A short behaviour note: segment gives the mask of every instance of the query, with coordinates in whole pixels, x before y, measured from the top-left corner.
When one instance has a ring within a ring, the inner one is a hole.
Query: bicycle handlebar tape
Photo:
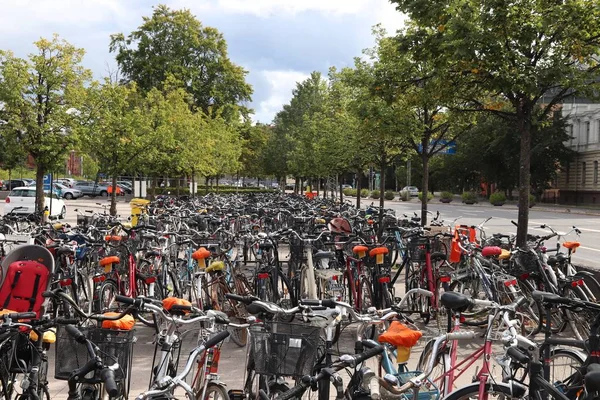
[[[527,364],[531,361],[528,355],[521,352],[518,348],[514,347],[511,347],[507,349],[507,355],[512,359],[522,364]]]
[[[76,326],[72,325],[67,325],[66,324],[65,329],[78,343],[85,344],[87,340],[85,336]]]
[[[129,297],[121,295],[115,295],[115,300],[120,303],[126,304],[133,305],[136,307],[141,307],[143,303],[142,299],[136,299]]]
[[[114,376],[114,371],[108,368],[104,368],[101,372],[101,379],[104,383],[107,392],[111,398],[115,398],[119,394],[119,390]]]
[[[356,365],[370,358],[380,354],[384,352],[384,347],[380,345],[377,346],[366,351],[358,355],[354,356],[355,364]]]
[[[336,307],[336,303],[334,300],[330,299],[319,300],[317,299],[303,299],[305,300],[301,300],[302,305],[309,306],[322,306],[328,308],[334,308]]]
[[[452,332],[447,334],[447,340],[466,340],[473,339],[477,336],[476,335],[474,331],[461,331],[457,332]]]
[[[205,344],[205,346],[207,349],[214,346],[219,343],[226,339],[230,334],[230,332],[228,331],[221,331],[207,340]]]

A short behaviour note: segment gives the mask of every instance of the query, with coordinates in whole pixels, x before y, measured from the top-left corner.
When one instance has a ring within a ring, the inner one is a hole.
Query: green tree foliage
[[[262,177],[267,175],[267,165],[265,161],[269,159],[267,152],[267,147],[272,135],[270,126],[258,123],[254,126],[248,124],[240,128],[242,141],[240,163],[240,174],[244,176],[253,177]]]
[[[55,35],[51,40],[41,39],[35,43],[38,50],[37,54],[32,54],[26,59],[16,57],[9,51],[0,51],[0,100],[4,105],[0,119],[7,122],[0,126],[3,135],[14,136],[14,141],[20,143],[25,153],[29,154],[34,158],[36,165],[36,208],[42,211],[44,202],[43,184],[43,175],[47,172],[62,166],[67,153],[73,148],[77,140],[78,131],[83,122],[78,111],[85,100],[85,86],[91,79],[91,72],[81,65],[84,51],[60,39]]]
[[[141,98],[135,83],[125,85],[115,84],[106,79],[102,86],[88,89],[90,93],[88,105],[91,123],[82,141],[85,149],[97,162],[102,171],[112,177],[112,185],[116,186],[117,177],[126,171],[141,158],[150,138],[148,120],[141,105]],[[116,215],[116,190],[112,190],[110,215]]]
[[[155,7],[151,17],[144,17],[142,25],[126,36],[122,33],[111,35],[110,51],[116,53],[117,63],[127,79],[136,82],[143,91],[147,92],[154,88],[160,89],[169,76],[173,76],[193,98],[193,104],[205,113],[212,109],[220,109],[224,118],[233,121],[239,120],[240,112],[246,117],[249,111],[241,104],[251,100],[252,88],[245,80],[247,72],[229,59],[226,42],[223,36],[217,29],[205,26],[188,10],[173,10],[163,4]]]
[[[489,111],[512,121],[520,135],[519,184],[519,215],[516,245],[525,246],[529,213],[530,175],[532,139],[532,132],[544,117],[567,97],[573,94],[594,95],[598,85],[597,74],[599,66],[597,57],[600,52],[600,9],[596,0],[576,0],[565,2],[538,0],[501,1],[495,0],[447,0],[432,2],[424,0],[391,0],[410,17],[411,38],[420,59],[433,61],[437,70],[445,75],[447,84],[451,87],[457,82],[468,80],[467,91],[457,90],[457,95],[470,102],[472,110]],[[542,113],[533,112],[541,105]],[[506,103],[508,110],[502,108]]]

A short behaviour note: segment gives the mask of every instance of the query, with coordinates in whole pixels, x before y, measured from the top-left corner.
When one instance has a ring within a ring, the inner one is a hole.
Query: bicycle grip
[[[328,308],[334,308],[336,307],[336,303],[334,300],[330,299],[319,300],[317,299],[303,299],[302,301],[301,299],[301,304],[307,306],[322,306]]]
[[[36,319],[38,315],[34,312],[19,312],[17,313],[11,313],[7,314],[8,318],[12,319],[13,320],[17,320]]]
[[[384,347],[380,345],[377,346],[355,356],[354,357],[354,361],[355,365],[359,364],[366,360],[379,354],[383,353],[384,349]]]
[[[528,355],[521,352],[518,348],[514,347],[511,347],[507,349],[506,354],[512,359],[522,364],[526,364],[530,362],[530,359]]]
[[[119,394],[119,390],[115,380],[114,373],[113,369],[108,368],[104,368],[101,372],[101,380],[104,382],[105,388],[110,397],[113,398]]]
[[[244,304],[248,305],[257,300],[259,299],[253,296],[243,296],[235,294],[230,293],[226,293],[225,295],[228,299],[240,302]]]
[[[300,398],[309,387],[308,386],[304,386],[301,384],[295,386],[289,390],[285,392],[278,397],[278,400],[286,400],[291,399]]]
[[[473,339],[477,336],[476,335],[474,331],[461,331],[457,332],[452,332],[447,334],[447,340],[464,340]]]
[[[205,348],[209,348],[212,347],[226,339],[230,334],[230,332],[228,331],[221,331],[207,340],[205,344]]]
[[[121,295],[116,295],[115,298],[116,301],[120,303],[134,305],[136,299],[129,297]]]
[[[66,324],[65,329],[69,334],[72,337],[79,343],[84,344],[87,342],[85,335],[75,326],[73,325],[67,325]]]

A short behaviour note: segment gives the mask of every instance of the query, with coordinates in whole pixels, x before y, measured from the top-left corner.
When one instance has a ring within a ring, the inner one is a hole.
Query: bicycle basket
[[[83,227],[84,227],[92,223],[93,219],[93,217],[92,216],[84,215],[77,215],[77,225]]]
[[[115,381],[124,381],[128,375],[128,370],[132,355],[135,330],[131,330],[127,331],[104,329],[96,327],[81,327],[80,330],[90,341],[97,345],[100,350],[98,354],[106,366],[112,366],[117,361],[120,367],[115,372]],[[57,332],[55,367],[55,379],[68,380],[72,371],[83,366],[88,362],[89,358],[86,345],[79,343],[61,326],[59,326]],[[85,383],[99,383],[102,381],[100,377],[100,371],[94,371],[78,381]]]
[[[529,251],[525,252],[523,251],[519,251],[513,256],[512,261],[512,266],[513,272],[518,274],[529,273],[539,271],[538,267],[539,259],[538,255]]]
[[[254,326],[251,330],[251,341],[256,373],[268,375],[291,376],[299,377],[311,374],[315,361],[321,328],[305,324],[298,324],[278,322],[265,322],[263,326]]]
[[[418,238],[414,237],[409,240],[407,246],[410,258],[412,262],[424,262],[426,258],[426,246],[430,239],[422,238]]]

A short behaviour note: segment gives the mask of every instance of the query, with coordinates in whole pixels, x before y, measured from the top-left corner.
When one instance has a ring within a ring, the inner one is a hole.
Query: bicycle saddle
[[[600,391],[600,364],[590,364],[587,368],[587,372],[584,379],[586,391],[595,393]]]
[[[441,261],[447,260],[447,256],[445,253],[441,252],[433,252],[430,257],[432,262]]]
[[[471,298],[460,293],[454,292],[444,292],[441,296],[440,300],[442,305],[447,308],[454,311],[461,312],[465,310],[473,304]]]

